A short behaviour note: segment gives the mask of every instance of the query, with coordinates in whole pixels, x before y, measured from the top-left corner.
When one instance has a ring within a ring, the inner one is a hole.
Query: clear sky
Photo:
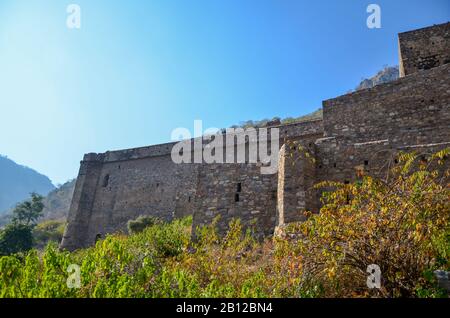
[[[262,118],[297,116],[316,110],[323,100],[341,95],[354,88],[362,78],[372,76],[385,65],[398,65],[397,33],[450,20],[450,0],[369,0],[310,1],[290,0],[155,0],[145,1],[69,0],[0,0],[0,153],[49,176],[56,185],[76,176],[84,153],[142,146],[169,141],[172,130],[178,127],[193,129],[194,119],[202,119],[205,127],[227,127],[248,119],[257,120]],[[366,8],[371,2],[381,5],[382,29],[368,29]],[[71,2],[81,6],[81,29],[68,29],[66,8]]]

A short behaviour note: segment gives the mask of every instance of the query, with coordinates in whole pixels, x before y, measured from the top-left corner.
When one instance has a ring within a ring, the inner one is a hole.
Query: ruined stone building
[[[97,238],[107,233],[126,230],[127,221],[142,215],[150,215],[167,220],[192,214],[194,226],[209,223],[220,214],[218,228],[223,231],[232,218],[240,218],[244,225],[254,224],[258,235],[271,235],[277,225],[300,220],[305,209],[317,212],[319,208],[319,194],[311,187],[318,182],[325,180],[350,182],[356,178],[355,169],[364,169],[367,173],[376,175],[391,164],[392,155],[400,151],[416,150],[427,153],[450,146],[450,23],[438,25],[399,34],[399,66],[400,76],[398,80],[341,96],[323,102],[323,119],[270,127],[279,129],[280,149],[279,153],[278,172],[273,174],[261,174],[260,169],[263,164],[247,162],[231,164],[209,163],[174,163],[171,158],[171,150],[175,143],[163,144],[140,148],[85,155],[81,165],[68,218],[68,224],[61,246],[69,250],[92,245]],[[294,154],[290,143],[295,141],[304,146],[315,159],[314,161]],[[247,148],[259,140],[244,139]],[[225,146],[224,157],[230,151],[230,147]]]

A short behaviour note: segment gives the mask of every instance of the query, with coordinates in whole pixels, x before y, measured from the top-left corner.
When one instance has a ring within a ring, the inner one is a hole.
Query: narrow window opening
[[[191,200],[191,196],[188,197],[188,201],[190,204]]]
[[[367,160],[365,160],[364,163],[365,166],[368,166],[369,165],[369,161]]]
[[[335,169],[337,166],[337,164],[335,162],[333,166],[334,166]]]
[[[102,234],[98,233],[95,238],[95,242],[96,242],[102,239]]]
[[[242,185],[243,184],[239,183],[237,185],[237,191],[239,194],[242,190]]]
[[[109,182],[109,174],[108,174],[104,177],[103,182],[103,184],[102,184],[104,188],[108,186]]]
[[[237,192],[235,195],[235,202],[239,202],[240,200],[239,194]]]

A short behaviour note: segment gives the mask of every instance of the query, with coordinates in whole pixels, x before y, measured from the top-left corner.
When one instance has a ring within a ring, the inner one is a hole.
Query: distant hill
[[[368,79],[366,79],[362,80],[360,84],[356,87],[356,90],[360,90],[370,88],[375,86],[381,84],[393,81],[398,79],[399,77],[399,70],[398,66],[390,67],[386,66],[383,70],[379,71],[376,75]]]
[[[65,220],[67,217],[71,202],[76,182],[76,179],[72,179],[74,180],[69,181],[62,185],[58,188],[50,192],[45,198],[43,202],[45,207],[43,211],[43,220]]]
[[[6,157],[0,155],[0,215],[3,214],[19,202],[29,198],[31,192],[35,192],[44,196],[54,189],[55,187],[47,176],[41,174],[30,168],[18,164]]]
[[[76,182],[76,179],[72,179],[74,180],[69,181],[57,188],[48,193],[48,194],[43,201],[44,205],[43,216],[39,221],[40,222],[50,220],[65,221],[67,217],[69,210],[75,186]],[[12,213],[13,207],[4,213],[0,215],[0,227],[4,226],[11,221],[12,217]]]

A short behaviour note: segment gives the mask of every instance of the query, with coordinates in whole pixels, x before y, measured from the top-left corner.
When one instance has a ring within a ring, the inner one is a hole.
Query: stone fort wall
[[[177,164],[172,161],[171,152],[175,142],[153,146],[108,152],[101,154],[86,154],[82,162],[68,218],[68,224],[62,243],[62,247],[70,250],[91,245],[100,237],[108,233],[126,231],[127,221],[142,215],[151,215],[167,221],[188,215],[194,215],[194,226],[205,224],[219,214],[223,216],[219,224],[224,229],[232,217],[240,217],[246,225],[255,221],[261,235],[268,235],[275,227],[275,217],[273,212],[276,208],[277,174],[263,175],[260,171],[262,165],[259,160],[255,163],[228,164],[190,163]],[[323,134],[322,119],[308,122],[270,127],[279,129],[279,144],[282,145],[287,139],[298,138],[310,138],[311,142]],[[224,158],[232,151],[229,147],[224,146],[223,153]],[[251,143],[248,139],[245,146],[247,159]],[[191,140],[192,147],[194,151],[194,140]],[[233,148],[235,155],[237,143]]]
[[[381,176],[389,166],[395,164],[395,153],[404,150],[415,150],[427,153],[450,146],[450,92],[449,35],[450,23],[400,34],[399,39],[401,79],[349,94],[323,102],[323,120],[319,120],[271,127],[280,129],[278,173],[272,174],[260,174],[261,162],[254,163],[224,164],[190,163],[174,164],[170,155],[174,143],[96,154],[86,154],[82,162],[69,214],[68,223],[61,247],[71,250],[92,245],[97,238],[109,233],[126,230],[126,222],[141,215],[151,215],[167,220],[193,214],[194,227],[212,222],[219,215],[218,229],[223,232],[232,218],[240,218],[244,225],[253,227],[257,236],[271,235],[277,226],[303,219],[302,210],[318,211],[320,192],[313,189],[313,185],[323,180],[353,181],[361,169],[368,173]],[[314,161],[294,149],[298,144],[308,150]],[[246,140],[246,150],[258,141]],[[223,150],[225,158],[231,149],[225,146]]]

